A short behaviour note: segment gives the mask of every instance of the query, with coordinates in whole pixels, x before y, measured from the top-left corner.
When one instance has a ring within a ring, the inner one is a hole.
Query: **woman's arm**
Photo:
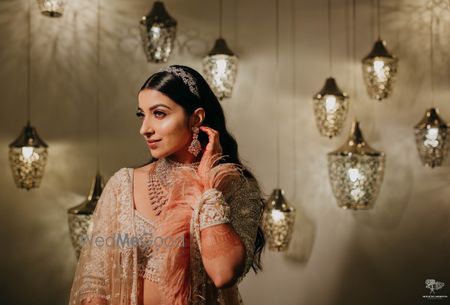
[[[237,279],[243,272],[245,260],[245,247],[239,236],[230,224],[220,224],[206,228],[201,231],[202,259],[205,270],[214,283],[217,288],[225,288],[233,286]]]
[[[234,182],[231,187],[232,192],[227,192],[226,201],[226,205],[230,207],[229,219],[224,221],[225,223],[215,225],[213,220],[211,225],[207,225],[201,231],[201,250],[203,264],[207,273],[211,279],[218,288],[226,288],[240,282],[249,270],[253,260],[254,244],[263,209],[258,188],[253,181],[243,179]],[[214,220],[213,217],[208,218]]]

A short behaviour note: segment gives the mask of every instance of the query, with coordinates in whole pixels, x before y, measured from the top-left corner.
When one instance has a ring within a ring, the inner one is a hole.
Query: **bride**
[[[243,303],[237,286],[252,267],[255,273],[262,269],[260,261],[265,242],[260,223],[264,207],[259,186],[253,175],[239,161],[237,144],[226,128],[224,113],[219,102],[202,76],[195,70],[185,66],[173,65],[150,76],[141,89],[138,96],[139,105],[137,115],[141,121],[140,134],[144,137],[152,157],[152,162],[138,168],[122,168],[111,177],[104,189],[92,218],[92,228],[82,250],[77,266],[70,294],[69,305],[95,305],[238,305]]]

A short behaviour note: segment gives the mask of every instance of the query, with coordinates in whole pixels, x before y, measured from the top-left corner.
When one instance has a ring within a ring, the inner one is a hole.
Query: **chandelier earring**
[[[188,149],[189,152],[195,156],[196,156],[200,153],[201,149],[201,144],[199,140],[198,141],[199,128],[194,126],[192,129],[193,133],[193,139]]]

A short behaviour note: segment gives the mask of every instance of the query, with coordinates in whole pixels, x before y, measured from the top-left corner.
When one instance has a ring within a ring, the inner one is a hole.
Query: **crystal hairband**
[[[200,98],[198,90],[197,85],[193,77],[188,73],[182,69],[177,67],[176,67],[171,66],[164,69],[161,69],[160,72],[164,72],[162,71],[168,72],[180,78],[181,78],[185,85],[189,87],[190,92],[199,98]]]

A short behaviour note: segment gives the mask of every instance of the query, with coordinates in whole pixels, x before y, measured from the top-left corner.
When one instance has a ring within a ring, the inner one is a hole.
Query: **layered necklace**
[[[151,169],[148,174],[147,187],[148,188],[149,200],[153,210],[158,217],[162,210],[168,199],[169,191],[173,185],[175,179],[174,174],[175,176],[178,168],[184,167],[188,167],[192,168],[197,169],[200,162],[188,163],[182,163],[174,161],[168,158],[163,158],[155,161],[155,166],[151,167]]]

